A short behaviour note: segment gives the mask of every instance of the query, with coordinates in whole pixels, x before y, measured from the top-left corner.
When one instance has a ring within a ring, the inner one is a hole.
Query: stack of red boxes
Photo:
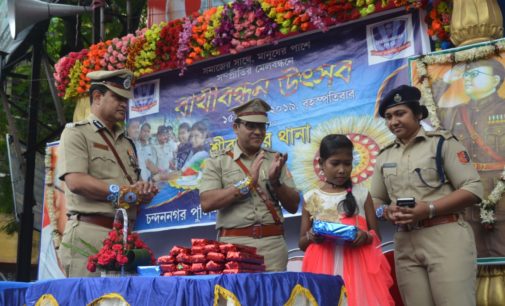
[[[164,276],[197,275],[239,273],[252,273],[265,271],[264,258],[263,256],[256,254],[256,248],[241,245],[225,243],[204,239],[192,239],[192,248],[187,248],[178,246],[174,246],[171,250],[168,256],[162,256],[157,259]]]

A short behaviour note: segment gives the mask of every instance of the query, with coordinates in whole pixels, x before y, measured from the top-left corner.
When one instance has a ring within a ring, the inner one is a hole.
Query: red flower
[[[108,233],[108,237],[103,242],[103,246],[97,254],[88,257],[87,268],[90,272],[95,272],[97,267],[108,270],[112,270],[117,269],[129,263],[127,252],[133,249],[146,249],[151,256],[151,261],[154,265],[155,261],[151,251],[146,244],[142,241],[137,233],[129,233],[126,240],[127,240],[126,245],[124,242],[122,229],[122,225],[119,223],[114,223],[112,231]]]

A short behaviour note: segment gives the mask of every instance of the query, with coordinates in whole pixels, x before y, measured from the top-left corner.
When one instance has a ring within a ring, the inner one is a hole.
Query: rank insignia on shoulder
[[[466,164],[470,162],[470,159],[468,153],[465,151],[461,151],[457,153],[458,160],[459,160],[461,164]]]
[[[97,120],[93,120],[92,123],[93,121],[93,125],[94,125],[99,129],[105,128],[104,127],[104,126],[101,122]]]
[[[83,121],[74,122],[70,122],[65,125],[66,128],[71,128],[81,126],[83,126],[90,123],[86,120]]]

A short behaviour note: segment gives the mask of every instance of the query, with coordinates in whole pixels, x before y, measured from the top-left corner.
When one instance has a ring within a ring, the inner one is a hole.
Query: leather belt
[[[458,214],[452,214],[448,215],[438,216],[431,219],[420,220],[416,226],[406,225],[402,225],[398,226],[397,231],[408,231],[426,228],[438,225],[456,222],[460,219]]]
[[[251,226],[240,228],[231,228],[227,229],[223,228],[220,229],[220,237],[240,236],[244,236],[251,237],[256,239],[264,237],[276,236],[283,235],[284,233],[282,224],[272,224],[264,225],[260,224],[256,224]]]
[[[437,225],[445,224],[455,222],[457,222],[459,218],[459,214],[452,214],[448,215],[438,216],[431,219],[427,219],[419,221],[419,226],[424,228],[428,227],[431,227]]]
[[[77,220],[88,223],[107,228],[112,229],[114,220],[114,218],[101,215],[97,214],[69,214],[68,217],[69,220]]]

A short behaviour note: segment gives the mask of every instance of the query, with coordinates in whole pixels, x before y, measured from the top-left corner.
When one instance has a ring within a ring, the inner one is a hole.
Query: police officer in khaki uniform
[[[463,78],[465,93],[470,99],[469,103],[446,109],[441,109],[440,116],[446,129],[451,131],[466,147],[474,165],[480,173],[484,188],[484,194],[488,195],[500,179],[501,173],[505,166],[505,101],[497,92],[502,85],[505,77],[505,67],[495,59],[487,59],[465,64],[464,69],[459,73],[454,73],[453,79]],[[466,219],[470,221],[476,236],[477,248],[479,257],[505,257],[505,198],[502,198],[497,205],[495,214],[496,222],[491,230],[481,225],[480,207],[476,205],[467,209]]]
[[[382,149],[377,159],[370,192],[376,205],[388,202],[389,206],[380,206],[377,210],[379,218],[383,210],[386,218],[398,226],[395,235],[395,261],[398,284],[405,305],[429,306],[434,305],[475,305],[476,261],[476,251],[474,237],[471,227],[461,218],[464,208],[481,201],[483,190],[479,175],[473,167],[465,148],[449,133],[444,131],[426,132],[419,123],[429,115],[426,107],[420,105],[421,92],[415,87],[403,85],[387,93],[380,103],[379,114],[386,119],[386,125],[397,138],[394,142]],[[403,202],[398,199],[413,197],[416,205],[412,208],[398,205]],[[440,139],[444,140],[438,150]]]
[[[219,232],[219,240],[224,242],[241,244],[256,247],[259,254],[264,256],[267,271],[286,271],[287,259],[287,247],[283,234],[283,219],[280,204],[290,213],[296,213],[300,199],[291,175],[285,166],[287,155],[274,152],[261,147],[266,135],[266,129],[268,125],[267,113],[271,108],[265,101],[256,98],[240,106],[231,109],[236,115],[233,127],[237,140],[232,150],[225,151],[213,158],[209,158],[200,181],[199,188],[202,209],[207,212],[218,209],[216,227]]]
[[[91,114],[86,120],[68,124],[61,135],[59,151],[58,166],[61,174],[60,179],[66,182],[65,194],[68,210],[68,219],[62,239],[63,243],[70,247],[60,246],[59,255],[67,277],[96,276],[98,274],[89,272],[86,267],[88,258],[78,253],[75,248],[88,251],[82,240],[100,249],[103,241],[112,227],[117,201],[121,185],[129,186],[138,191],[138,196],[158,192],[154,185],[139,180],[139,173],[135,148],[132,141],[126,137],[124,129],[118,123],[124,121],[128,106],[128,99],[133,97],[131,86],[132,72],[127,69],[112,71],[96,71],[87,74],[91,81],[90,95],[91,107]],[[132,206],[128,211],[128,217],[134,221],[136,215],[136,207]]]

